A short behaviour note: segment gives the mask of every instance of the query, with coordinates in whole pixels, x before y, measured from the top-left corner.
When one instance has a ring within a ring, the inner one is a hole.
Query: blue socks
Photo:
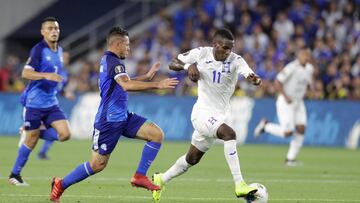
[[[90,176],[94,174],[89,162],[84,162],[86,163],[81,164],[70,173],[66,176],[64,178],[62,182],[62,188],[65,189],[70,186],[85,179]]]
[[[18,151],[18,155],[12,170],[12,173],[16,175],[20,175],[22,169],[26,163],[30,154],[32,150],[26,146],[27,145],[22,144]]]
[[[53,144],[53,141],[45,140],[44,141],[44,142],[39,152],[39,154],[46,155],[48,151]]]
[[[147,172],[150,166],[157,155],[159,150],[161,146],[161,143],[153,142],[151,141],[146,143],[143,149],[142,156],[136,172],[137,173],[144,175],[146,175]]]
[[[58,139],[58,135],[55,129],[53,128],[49,128],[45,130],[40,130],[40,138],[46,140],[52,141],[56,140],[60,140]]]

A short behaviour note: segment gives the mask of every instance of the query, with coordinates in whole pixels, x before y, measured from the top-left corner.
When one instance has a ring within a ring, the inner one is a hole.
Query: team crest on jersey
[[[30,64],[31,60],[31,57],[29,57],[26,62],[27,65]]]
[[[46,56],[46,60],[49,61],[51,60],[51,57],[50,56]]]
[[[125,72],[125,68],[126,67],[122,66],[119,65],[115,67],[115,72],[116,74],[120,73],[124,73]]]
[[[107,151],[107,145],[106,144],[102,144],[100,147],[102,150]]]
[[[222,72],[225,72],[230,73],[230,62],[225,62],[224,61],[223,66]]]

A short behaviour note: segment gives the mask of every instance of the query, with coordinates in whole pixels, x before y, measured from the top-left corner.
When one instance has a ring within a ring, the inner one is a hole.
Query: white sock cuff
[[[224,141],[224,147],[226,145],[227,146],[231,146],[235,145],[235,148],[237,144],[236,140],[227,140],[229,141]]]

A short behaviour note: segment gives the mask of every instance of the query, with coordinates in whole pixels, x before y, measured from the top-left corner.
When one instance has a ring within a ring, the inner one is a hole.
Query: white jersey
[[[200,73],[200,78],[198,82],[198,98],[194,108],[214,110],[222,113],[226,112],[229,106],[229,102],[232,95],[233,95],[238,78],[239,73],[246,77],[253,72],[251,69],[242,57],[232,52],[225,61],[217,61],[214,59],[212,47],[199,47],[178,55],[178,59],[183,62],[189,64],[197,63],[197,67]]]
[[[304,66],[300,64],[298,60],[294,60],[285,66],[283,70],[279,72],[276,78],[276,79],[282,83],[283,89],[285,94],[292,99],[296,99],[299,100],[303,99],[304,96],[308,85],[311,84],[313,71],[313,66],[309,63],[308,63]]]

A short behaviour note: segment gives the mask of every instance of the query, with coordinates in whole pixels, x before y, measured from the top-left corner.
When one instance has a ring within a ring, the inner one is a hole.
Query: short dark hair
[[[58,20],[54,17],[48,16],[50,17],[47,17],[43,19],[41,24],[45,23],[46,22],[54,22]]]
[[[128,31],[118,26],[113,26],[115,27],[112,27],[108,34],[107,38],[107,42],[109,42],[110,38],[116,36],[123,36],[121,37],[129,36]]]
[[[226,39],[230,40],[234,40],[234,37],[230,30],[229,30],[225,28],[223,28],[216,30],[216,32],[214,33],[214,37],[219,36]]]

